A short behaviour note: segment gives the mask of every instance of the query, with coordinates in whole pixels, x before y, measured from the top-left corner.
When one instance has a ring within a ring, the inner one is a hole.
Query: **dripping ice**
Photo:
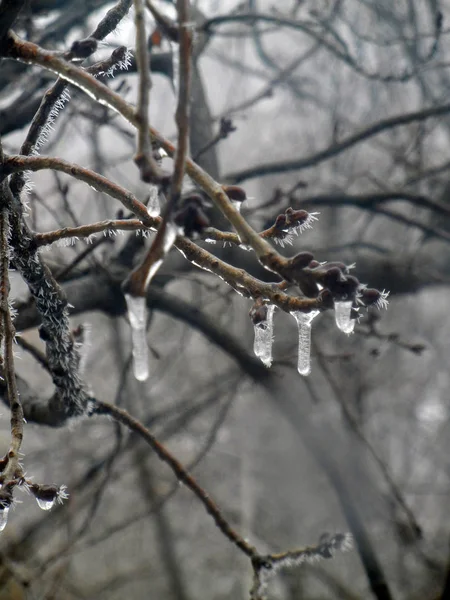
[[[148,358],[148,352],[146,330],[146,298],[139,296],[133,296],[129,294],[125,294],[132,334],[133,370],[135,378],[139,381],[144,381],[149,377]]]
[[[8,516],[8,514],[10,509],[9,505],[4,507],[0,506],[0,532],[4,530],[7,524]]]
[[[298,327],[298,334],[299,338],[298,347],[298,366],[297,364],[298,371],[301,375],[306,376],[310,374],[311,370],[310,358],[311,352],[311,325],[312,321],[319,313],[319,311],[312,311],[308,313],[305,313],[301,311],[295,311],[290,314],[296,319]]]
[[[334,302],[335,314],[335,321],[338,328],[342,331],[347,334],[351,334],[354,330],[355,324],[355,319],[351,319],[351,313],[353,301],[351,300],[340,300]]]
[[[160,204],[158,194],[158,187],[153,185],[150,188],[150,192],[148,204],[147,208],[148,214],[152,217],[156,217],[160,215]]]
[[[45,500],[40,498],[36,498],[37,503],[39,507],[43,510],[49,510],[54,506],[56,499],[57,498],[50,500]]]
[[[270,367],[272,363],[273,324],[273,317],[275,306],[273,305],[267,305],[267,315],[266,320],[254,325],[254,331],[255,335],[254,344],[254,352],[257,357],[259,357],[266,367]]]

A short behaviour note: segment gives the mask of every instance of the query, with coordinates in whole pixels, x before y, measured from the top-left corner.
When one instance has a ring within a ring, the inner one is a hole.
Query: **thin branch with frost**
[[[9,213],[6,203],[3,203],[0,213],[0,299],[1,321],[3,337],[3,352],[4,374],[6,382],[11,416],[11,441],[9,450],[2,462],[2,467],[0,475],[0,485],[6,489],[16,478],[21,476],[22,470],[19,461],[19,454],[23,437],[23,411],[17,388],[15,375],[13,346],[15,334],[15,330],[11,319],[9,301],[9,292],[10,288],[9,277]],[[10,506],[4,504],[6,500],[2,499],[3,512]],[[2,187],[7,186],[6,182],[2,182]],[[2,195],[5,200],[5,194]]]
[[[103,192],[116,199],[137,216],[143,223],[149,227],[153,226],[153,221],[149,215],[148,211],[144,204],[137,199],[132,193],[109,179],[87,168],[71,163],[59,158],[40,156],[10,156],[6,158],[4,167],[7,172],[11,173],[25,171],[37,171],[46,169],[50,169],[62,172],[88,184],[94,189],[99,192]]]
[[[93,414],[109,416],[140,436],[152,449],[161,461],[167,464],[179,481],[187,486],[202,504],[207,512],[213,519],[217,527],[225,537],[241,551],[251,561],[254,575],[250,596],[253,600],[262,600],[268,579],[282,568],[299,566],[306,562],[331,558],[336,551],[345,551],[352,548],[352,538],[350,534],[337,534],[331,537],[325,536],[318,545],[276,554],[263,555],[236,531],[224,515],[217,504],[198,482],[154,435],[139,421],[133,417],[125,410],[107,402],[96,400],[93,405]]]
[[[54,85],[46,92],[34,117],[20,151],[21,155],[29,155],[38,150],[43,144],[52,128],[53,123],[62,107],[70,97],[66,80],[59,76]],[[116,29],[121,20],[125,17],[129,10],[132,0],[119,0],[115,6],[110,9],[87,40],[100,41]],[[124,60],[120,55],[124,51],[120,49],[116,49],[110,57],[108,67],[102,64],[100,68],[95,64],[89,69],[92,75],[112,71],[116,65]],[[65,56],[66,60],[85,59],[96,50],[97,44],[92,44],[87,54],[77,41],[72,46],[71,51]],[[17,174],[12,179],[10,183],[13,194],[20,193],[27,181],[22,174]]]

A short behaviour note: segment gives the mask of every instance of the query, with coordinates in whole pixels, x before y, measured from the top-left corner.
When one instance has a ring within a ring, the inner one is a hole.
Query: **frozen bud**
[[[286,220],[286,216],[282,214],[281,214],[277,216],[277,217],[274,224],[274,228],[280,231],[282,231],[287,227]]]
[[[120,46],[114,50],[111,55],[112,60],[115,62],[123,62],[126,60],[126,56],[128,51],[126,47],[124,46]]]
[[[261,300],[257,300],[253,305],[249,311],[249,315],[254,325],[267,321],[267,316],[268,308],[267,304],[263,304]]]
[[[322,265],[324,269],[328,270],[332,268],[337,268],[341,270],[344,274],[349,274],[350,270],[353,265],[348,266],[344,263],[337,261],[333,261],[329,262],[325,263],[327,264]]]
[[[92,55],[97,49],[97,40],[91,38],[87,38],[82,40],[76,41],[72,44],[71,49],[71,53],[75,54],[77,58],[86,58]]]
[[[43,510],[50,510],[55,504],[56,500],[60,498],[60,487],[55,485],[45,485],[33,484],[29,486],[31,492],[35,497],[39,507]],[[62,492],[64,498],[67,497],[64,490]]]
[[[234,185],[230,185],[228,186],[222,186],[229,199],[235,202],[242,203],[248,198],[244,189],[238,186]]]
[[[182,229],[187,237],[192,237],[196,234],[201,234],[205,228],[209,226],[210,222],[203,209],[203,200],[201,196],[196,193],[184,198],[182,205],[175,213],[173,218],[175,225]]]
[[[313,253],[306,251],[299,253],[292,258],[290,262],[292,266],[296,269],[302,269],[306,267],[310,266],[311,261],[313,261]]]
[[[330,291],[326,288],[322,289],[324,290],[321,290],[318,296],[318,300],[322,303],[323,308],[332,309],[334,308],[334,302],[333,297]]]
[[[375,306],[379,309],[383,308],[387,308],[389,301],[387,300],[389,293],[384,290],[381,292],[375,289],[371,288],[364,288],[359,291],[359,299],[367,306]]]
[[[321,265],[321,263],[316,260],[312,260],[309,264],[308,266],[310,269],[314,269],[320,267]]]
[[[320,213],[310,213],[307,211],[302,209],[300,210],[295,210],[291,208],[287,208],[285,212],[286,220],[286,225],[290,228],[297,234],[302,233],[306,229],[311,229],[314,221],[317,221],[317,215]]]
[[[352,276],[345,276],[339,268],[334,267],[328,270],[327,270],[323,279],[324,284],[330,291],[335,299],[347,299],[354,298],[360,284],[359,280]]]

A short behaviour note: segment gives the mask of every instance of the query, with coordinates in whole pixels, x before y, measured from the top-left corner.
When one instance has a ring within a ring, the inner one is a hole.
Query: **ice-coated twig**
[[[129,294],[125,294],[132,334],[133,370],[135,378],[139,381],[144,381],[149,377],[148,358],[148,352],[146,332],[146,298],[142,296],[133,296]]]
[[[298,326],[299,341],[298,346],[298,371],[301,375],[306,376],[310,374],[311,370],[310,360],[311,348],[311,324],[313,319],[321,312],[314,310],[307,313],[300,311],[295,311],[290,314],[296,319]]]
[[[335,321],[338,328],[342,331],[347,334],[351,334],[354,330],[356,320],[351,318],[351,313],[353,301],[351,300],[335,300],[334,304],[335,310]]]
[[[273,317],[275,306],[273,305],[266,305],[266,319],[258,323],[254,324],[254,331],[255,335],[254,344],[254,352],[257,357],[259,357],[266,367],[270,367],[272,363],[273,324]]]

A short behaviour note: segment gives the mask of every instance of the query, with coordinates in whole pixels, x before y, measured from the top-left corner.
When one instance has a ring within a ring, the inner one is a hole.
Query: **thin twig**
[[[7,464],[0,477],[2,486],[21,476],[21,468],[19,462],[19,453],[23,438],[23,411],[17,388],[14,365],[13,346],[15,331],[11,318],[9,307],[9,246],[8,242],[9,228],[9,216],[7,206],[3,205],[0,214],[0,301],[1,319],[3,323],[4,341],[4,374],[6,382],[10,408],[11,442],[7,457]]]
[[[144,296],[151,279],[159,268],[175,239],[168,241],[170,235],[169,226],[171,215],[180,200],[189,142],[189,113],[190,91],[191,33],[188,27],[188,0],[178,0],[177,5],[179,29],[179,67],[178,102],[175,116],[178,132],[178,143],[174,159],[174,170],[171,181],[170,194],[164,209],[161,222],[158,228],[158,232],[142,262],[131,272],[124,284],[124,291],[134,296]]]
[[[136,60],[139,77],[138,99],[136,113],[136,118],[138,122],[138,145],[136,154],[134,160],[140,171],[141,179],[148,183],[157,183],[160,179],[162,174],[152,153],[152,148],[149,127],[149,105],[151,84],[150,67],[145,25],[145,14],[143,0],[134,0],[136,37]]]
[[[139,217],[143,223],[149,227],[153,226],[153,220],[149,215],[147,209],[144,204],[137,199],[133,194],[119,185],[112,182],[107,178],[89,169],[66,161],[62,159],[42,156],[22,156],[18,155],[8,157],[5,163],[5,168],[8,172],[12,173],[26,170],[35,171],[46,169],[53,169],[67,174],[86,183],[99,192],[103,192],[116,199],[124,205],[129,210]]]
[[[56,73],[74,85],[80,88],[94,100],[116,111],[135,127],[139,127],[139,121],[136,116],[135,110],[119,95],[81,69],[42,49],[37,45],[21,40],[15,35],[10,33],[7,55],[30,64],[36,64]],[[238,233],[242,242],[251,246],[262,264],[269,269],[282,275],[288,271],[289,261],[281,256],[266,242],[258,235],[233,206],[221,185],[217,182],[190,159],[186,159],[186,172],[208,195],[234,227]],[[151,136],[172,158],[176,152],[173,145],[154,129],[150,127]]]
[[[169,466],[179,481],[187,486],[197,497],[214,520],[217,526],[223,534],[245,554],[250,558],[256,556],[256,549],[243,539],[231,526],[222,514],[216,504],[205,491],[180,463],[150,432],[144,425],[134,418],[125,410],[103,401],[97,401],[94,409],[94,413],[100,415],[109,415],[117,421],[123,424],[143,438],[150,446],[160,459]]]

